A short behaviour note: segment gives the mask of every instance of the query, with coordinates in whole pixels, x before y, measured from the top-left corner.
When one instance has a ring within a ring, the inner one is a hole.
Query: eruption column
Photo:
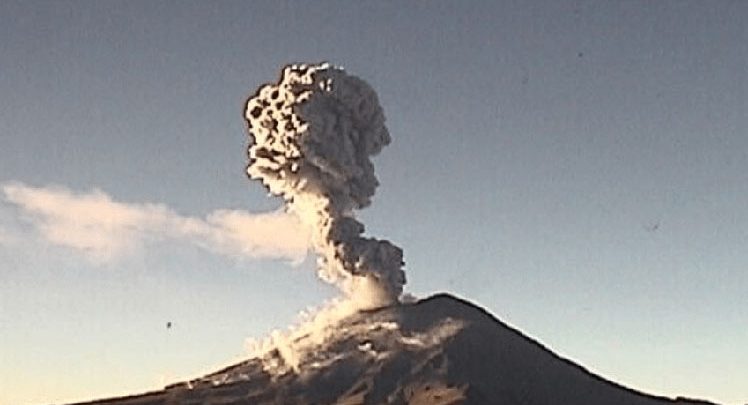
[[[402,292],[405,280],[402,249],[385,240],[363,237],[364,227],[354,216],[354,211],[368,206],[378,184],[370,158],[391,141],[375,91],[362,80],[328,64],[286,66],[278,83],[264,85],[248,100],[245,115],[249,125],[250,138],[248,176],[261,180],[271,193],[283,197],[288,211],[296,214],[312,231],[312,244],[320,256],[318,273],[325,281],[336,284],[348,295],[365,295],[370,305],[382,305],[395,302]]]

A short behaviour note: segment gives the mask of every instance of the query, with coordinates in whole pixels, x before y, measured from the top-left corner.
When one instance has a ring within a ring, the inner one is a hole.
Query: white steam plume
[[[250,138],[248,175],[253,179],[260,179],[271,193],[283,197],[288,210],[298,215],[302,222],[311,229],[313,246],[320,256],[318,273],[323,280],[338,285],[349,296],[367,292],[370,307],[394,303],[402,293],[405,277],[403,270],[402,250],[388,241],[363,237],[364,225],[354,218],[354,210],[368,206],[378,184],[370,158],[391,141],[375,91],[362,80],[324,62],[318,65],[292,65],[284,67],[279,83],[263,85],[247,103],[245,116],[249,125]]]

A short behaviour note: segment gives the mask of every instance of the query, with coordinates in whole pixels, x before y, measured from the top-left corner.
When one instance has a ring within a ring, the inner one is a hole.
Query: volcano
[[[417,302],[358,312],[333,325],[334,333],[318,344],[291,367],[279,349],[199,378],[170,385],[159,391],[133,396],[92,401],[86,404],[133,405],[190,404],[421,404],[614,405],[709,404],[709,402],[678,397],[674,399],[649,395],[609,381],[558,355],[504,323],[474,304],[447,294],[438,294]]]

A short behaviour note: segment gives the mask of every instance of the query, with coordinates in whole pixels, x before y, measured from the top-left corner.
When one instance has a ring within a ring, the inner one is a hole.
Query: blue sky
[[[242,357],[245,340],[291,324],[297,312],[337,294],[313,275],[313,257],[304,258],[294,223],[277,212],[281,204],[245,176],[247,138],[242,105],[260,84],[276,80],[284,63],[328,60],[367,80],[379,93],[393,141],[374,161],[381,185],[371,207],[359,213],[370,235],[389,239],[404,248],[409,291],[421,295],[447,290],[470,299],[560,353],[613,380],[655,394],[695,396],[732,404],[748,401],[748,305],[748,175],[748,72],[748,4],[737,1],[599,2],[595,1],[437,2],[17,2],[0,3],[0,277],[0,403],[48,403],[143,391],[178,378],[193,377]]]

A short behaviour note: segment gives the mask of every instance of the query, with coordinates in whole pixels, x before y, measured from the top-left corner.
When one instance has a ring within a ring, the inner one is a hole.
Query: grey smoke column
[[[260,179],[271,193],[284,198],[288,210],[297,214],[312,231],[314,248],[320,254],[319,273],[324,280],[336,284],[349,294],[357,293],[364,286],[368,290],[375,286],[377,299],[392,303],[401,294],[405,281],[401,249],[388,241],[362,237],[364,225],[354,218],[354,210],[368,206],[378,184],[370,158],[391,141],[375,91],[362,80],[328,64],[286,66],[278,83],[263,85],[248,102],[245,115],[249,125],[250,138],[248,175],[253,179]]]

